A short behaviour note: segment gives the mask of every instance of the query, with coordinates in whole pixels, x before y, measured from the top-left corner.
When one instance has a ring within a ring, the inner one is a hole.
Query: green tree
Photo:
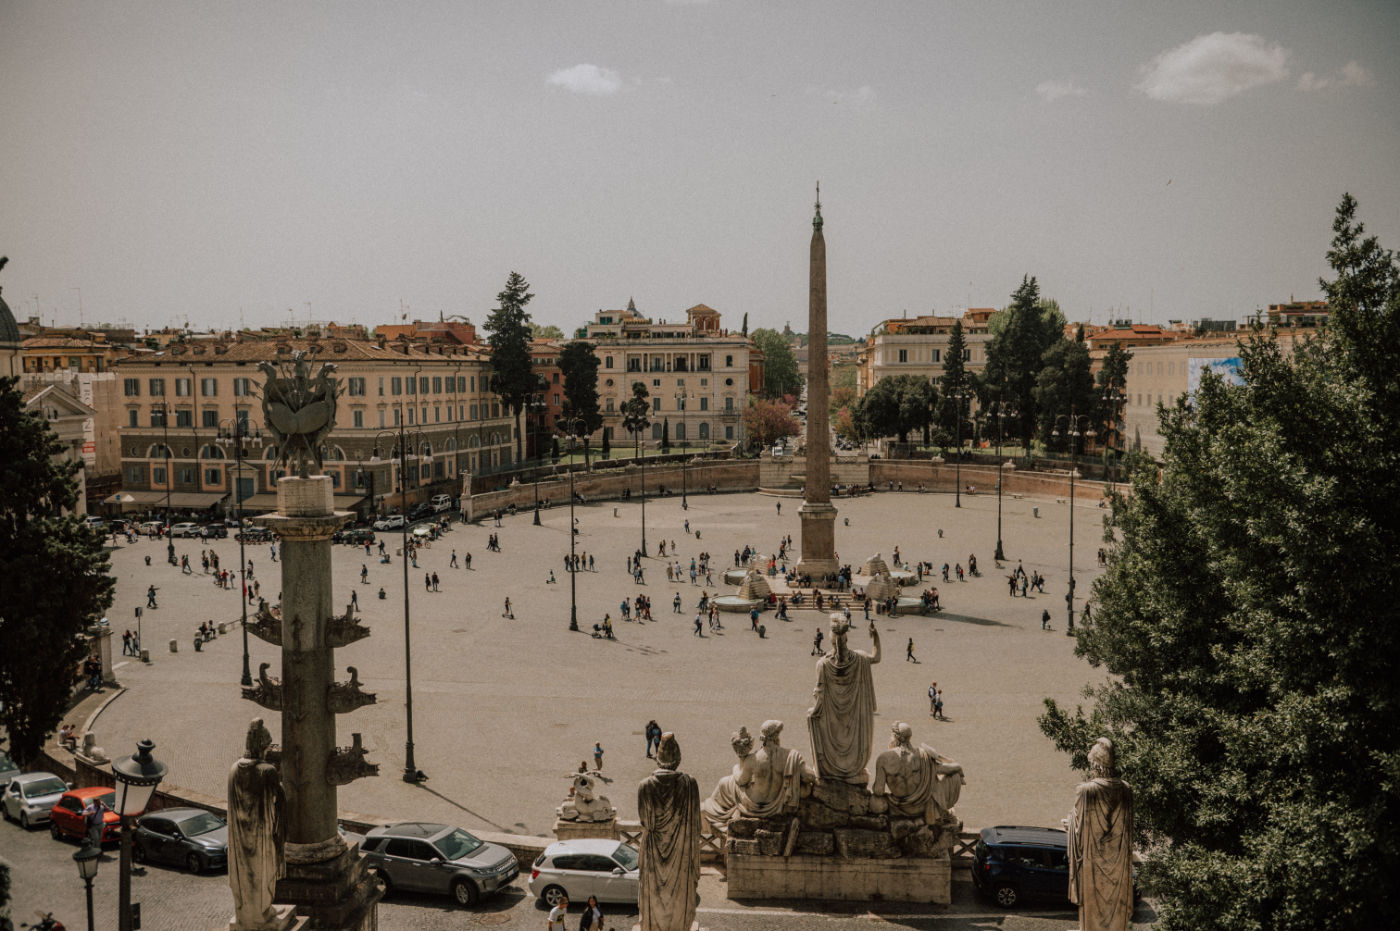
[[[531,337],[535,339],[546,339],[561,340],[565,338],[562,329],[555,325],[542,325],[534,322],[530,322],[529,327]]]
[[[861,400],[856,411],[856,425],[867,435],[873,437],[896,436],[900,443],[906,443],[908,432],[921,429],[930,423],[938,397],[937,391],[928,379],[913,375],[899,375],[881,379]]]
[[[746,337],[748,336],[748,313],[745,312],[742,319],[741,336]]]
[[[1084,342],[1061,339],[1047,349],[1042,358],[1043,364],[1032,392],[1039,418],[1038,427],[1042,441],[1049,447],[1069,451],[1067,431],[1070,415],[1079,423],[1072,430],[1083,432],[1096,429],[1100,421],[1101,401],[1095,386],[1088,349]],[[1075,444],[1075,449],[1080,452],[1086,447],[1085,439],[1081,438]]]
[[[495,389],[515,418],[516,462],[523,461],[520,414],[536,390],[536,377],[532,367],[530,340],[530,317],[525,309],[534,296],[529,290],[529,285],[519,273],[513,271],[509,274],[505,289],[497,294],[498,306],[492,310],[484,326],[490,338]]]
[[[946,435],[964,439],[971,436],[968,414],[969,397],[955,399],[956,394],[970,395],[976,393],[978,379],[967,370],[965,362],[966,340],[961,319],[955,321],[949,335],[949,341],[943,355],[940,385],[940,400],[937,406],[936,422]]]
[[[859,432],[851,406],[847,405],[840,408],[832,419],[833,429],[838,436],[853,441],[860,440]]]
[[[611,452],[611,428],[605,428],[603,432],[602,441],[602,446],[600,458],[604,460],[610,458]]]
[[[742,416],[744,429],[750,443],[760,448],[767,448],[784,437],[800,435],[801,425],[793,415],[793,404],[780,399],[764,399],[751,396]]]
[[[77,505],[77,463],[60,459],[66,449],[40,414],[26,410],[15,378],[0,378],[0,482],[0,605],[0,725],[9,738],[9,751],[21,766],[30,766],[63,714],[87,648],[84,632],[113,602],[114,582],[100,536],[69,512]]]
[[[582,419],[585,438],[601,427],[602,420],[597,385],[597,373],[600,363],[592,345],[583,341],[572,341],[565,345],[558,358],[558,364],[563,374],[563,399],[562,412],[563,418],[571,423],[572,430],[574,421]],[[587,443],[585,439],[585,467],[588,467]]]
[[[1099,438],[1105,449],[1106,457],[1110,452],[1120,458],[1125,453],[1125,438],[1123,434],[1122,408],[1126,401],[1126,387],[1129,363],[1133,354],[1116,342],[1109,346],[1098,375],[1096,387],[1099,394],[1100,405],[1098,422]]]
[[[785,338],[775,330],[764,328],[756,328],[750,338],[765,357],[764,384],[758,392],[770,399],[780,398],[788,394],[799,395],[803,381],[798,369],[797,362]]]
[[[634,436],[634,449],[639,452],[640,435],[650,426],[649,412],[651,407],[648,401],[649,393],[644,381],[635,381],[632,386],[633,396],[622,405],[623,416],[622,421],[622,427]]]
[[[1069,713],[1049,700],[1041,726],[1081,769],[1091,737],[1111,735],[1136,796],[1136,821],[1148,846],[1142,881],[1156,897],[1160,928],[1239,931],[1396,928],[1400,921],[1393,881],[1400,872],[1400,691],[1392,685],[1400,660],[1400,585],[1393,567],[1400,531],[1400,417],[1394,363],[1400,356],[1400,266],[1355,220],[1355,203],[1348,195],[1338,208],[1329,263],[1336,277],[1323,283],[1332,319],[1320,334],[1296,345],[1291,356],[1260,330],[1241,344],[1241,386],[1208,373],[1193,398],[1182,397],[1159,414],[1165,445],[1161,467],[1133,471],[1131,496],[1115,500],[1111,514],[1112,558],[1094,590],[1094,622],[1079,633],[1076,651],[1113,678],[1090,691],[1094,709]]]
[[[992,336],[987,346],[987,362],[982,376],[989,390],[998,391],[1008,405],[1018,411],[1017,424],[1007,424],[1007,433],[1019,437],[1027,451],[1041,414],[1034,398],[1034,390],[1046,350],[1063,338],[1064,317],[1054,300],[1041,300],[1036,279],[1026,275],[1012,297],[1012,303],[1004,310],[991,316],[989,326]]]
[[[661,444],[661,450],[668,453],[670,449],[669,417],[663,417]]]

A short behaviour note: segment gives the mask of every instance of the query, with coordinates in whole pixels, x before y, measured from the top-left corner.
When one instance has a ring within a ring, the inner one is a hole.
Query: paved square
[[[656,544],[674,539],[683,565],[704,550],[713,554],[719,593],[730,593],[719,577],[745,544],[773,553],[782,534],[798,535],[797,499],[739,494],[691,496],[688,511],[677,497],[647,501],[646,585],[634,585],[624,563],[639,543],[639,502],[579,506],[579,550],[594,558],[597,571],[578,575],[579,621],[585,632],[610,612],[617,642],[568,631],[568,508],[555,507],[534,527],[529,512],[506,518],[502,527],[456,525],[411,568],[415,761],[431,778],[421,787],[401,782],[405,739],[403,585],[397,533],[379,535],[394,554],[391,566],[350,546],[334,546],[335,604],[344,605],[354,590],[373,636],[336,653],[339,666],[353,665],[379,703],[339,718],[340,743],[360,731],[382,775],[340,789],[341,808],[378,817],[439,820],[477,829],[548,835],[570,773],[601,740],[610,798],[624,817],[635,817],[635,786],[654,764],[645,758],[642,729],[651,717],[679,737],[684,761],[706,793],[734,764],[728,737],[742,724],[754,732],[769,717],[784,720],[783,742],[811,758],[804,717],[814,682],[811,638],[827,614],[797,609],[786,623],[765,612],[766,638],[749,632],[747,617],[723,614],[724,631],[696,638],[692,618],[703,586],[667,583]],[[1084,684],[1104,676],[1076,658],[1063,631],[1068,506],[1053,499],[1003,499],[1006,571],[995,570],[996,497],[965,495],[959,510],[950,496],[903,492],[837,500],[837,549],[856,569],[871,554],[962,564],[975,552],[983,577],[938,585],[945,611],[934,617],[878,618],[884,658],[876,670],[878,753],[893,720],[910,721],[916,738],[965,765],[969,779],[957,809],[969,829],[1000,822],[1055,826],[1071,807],[1076,776],[1035,726],[1045,696],[1074,704]],[[250,718],[262,715],[277,735],[277,717],[240,698],[241,644],[236,630],[193,653],[193,630],[202,620],[238,620],[238,597],[198,571],[201,542],[175,541],[197,569],[186,576],[164,562],[165,543],[142,540],[112,553],[119,594],[109,614],[119,642],[149,584],[158,585],[160,609],[146,612],[142,624],[151,666],[128,660],[115,673],[127,690],[95,722],[100,744],[117,755],[149,736],[169,768],[168,782],[220,797]],[[1103,512],[1081,502],[1076,515],[1076,564],[1083,594],[1095,575]],[[1018,561],[1047,575],[1046,594],[1009,598],[1005,577]],[[246,548],[264,597],[277,597],[281,567],[261,545]],[[622,622],[617,606],[642,591],[652,597],[654,622]],[[933,679],[945,692],[947,722],[930,718],[926,690]],[[280,667],[278,649],[249,637],[253,674],[261,661]],[[239,545],[231,538],[214,544],[225,568],[236,568]],[[850,644],[869,651],[869,637],[857,613]],[[472,570],[448,568],[452,551],[472,554]],[[440,592],[425,592],[424,574],[439,574]],[[492,532],[500,534],[502,553],[485,550]],[[1048,607],[1055,630],[1042,632],[1040,615]],[[683,613],[671,612],[674,593],[682,594]],[[918,664],[904,660],[912,636]],[[501,617],[509,595],[516,619]],[[369,569],[369,585],[358,582],[362,563]]]

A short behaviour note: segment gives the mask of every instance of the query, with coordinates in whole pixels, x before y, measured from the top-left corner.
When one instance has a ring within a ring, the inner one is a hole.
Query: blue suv
[[[972,877],[978,893],[993,900],[998,906],[1009,909],[1032,900],[1068,906],[1068,876],[1067,835],[1064,830],[1018,826],[996,826],[982,829],[974,854]]]

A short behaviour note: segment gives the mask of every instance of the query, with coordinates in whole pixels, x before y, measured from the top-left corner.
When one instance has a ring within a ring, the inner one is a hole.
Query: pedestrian
[[[504,603],[504,608],[502,616],[510,619],[514,619],[510,598],[506,596]]]
[[[820,656],[825,654],[822,648],[823,638],[823,632],[818,628],[815,634],[813,644],[813,648],[810,655]]]
[[[936,705],[938,693],[936,680],[930,684],[928,691],[928,695],[930,702],[930,714],[933,715],[936,713]]]
[[[153,585],[149,585],[147,593],[147,603],[146,607],[153,609],[157,608],[156,599],[156,594],[157,588]]]
[[[604,931],[603,923],[604,918],[595,895],[589,895],[580,922],[578,931]]]
[[[1092,622],[1091,603],[1086,600],[1082,613],[1082,622],[1084,625],[1088,625]]]
[[[682,613],[682,600],[678,591],[673,598],[673,613]]]
[[[906,650],[906,661],[917,663],[918,661],[914,654],[914,642],[911,636],[908,640]]]
[[[694,619],[694,635],[698,637],[703,637],[703,631],[701,614],[698,610]]]
[[[451,553],[451,556],[449,566],[453,568],[458,568],[458,558],[454,548]]]
[[[565,924],[568,907],[568,900],[566,896],[560,896],[558,903],[549,913],[547,931],[567,931]]]
[[[362,584],[368,584],[369,581],[367,565],[362,563],[360,575],[360,580]]]
[[[595,561],[593,556],[589,554],[587,560],[589,571],[595,571]]]
[[[471,569],[471,565],[472,557],[469,551],[464,556],[464,567],[467,571]]]
[[[863,606],[864,620],[869,621],[870,617],[870,602],[868,597],[863,600]]]
[[[432,579],[430,573],[425,573],[425,591],[432,591]]]
[[[595,747],[593,748],[594,766],[594,771],[601,771],[604,752],[600,742],[595,742]]]
[[[556,584],[557,581],[554,572],[551,568],[547,582],[547,584]]]
[[[130,655],[131,633],[128,629],[123,634],[123,638],[122,655]]]
[[[946,721],[943,710],[944,706],[943,695],[942,689],[936,691],[935,700],[935,718]]]
[[[440,582],[438,574],[434,571],[431,576],[432,590],[435,592],[439,591],[439,582]]]
[[[1042,623],[1042,630],[1048,630],[1051,617],[1048,609],[1043,610],[1041,619]]]
[[[352,590],[351,598],[350,601],[352,609],[357,611],[359,610],[358,599],[356,590]]]

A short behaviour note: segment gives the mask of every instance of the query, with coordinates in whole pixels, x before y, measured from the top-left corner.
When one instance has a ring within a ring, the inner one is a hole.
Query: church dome
[[[22,340],[16,320],[6,302],[0,296],[0,344],[17,344]]]

